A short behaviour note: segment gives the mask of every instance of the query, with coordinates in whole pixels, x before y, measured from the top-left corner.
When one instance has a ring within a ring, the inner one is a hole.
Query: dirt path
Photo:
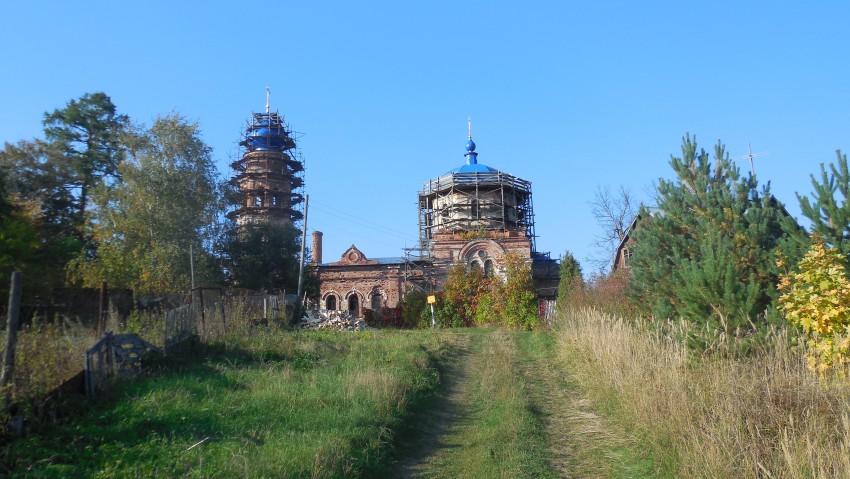
[[[606,425],[605,420],[596,415],[592,404],[571,380],[558,353],[557,341],[550,332],[528,332],[479,331],[454,334],[457,352],[440,370],[443,387],[439,394],[412,419],[410,430],[400,436],[395,470],[387,477],[402,478],[494,477],[550,477],[573,478],[645,477],[627,464],[630,458],[622,457],[616,436]]]
[[[624,433],[614,428],[603,418],[596,414],[593,404],[574,383],[565,369],[567,365],[559,355],[557,341],[553,335],[540,332],[518,333],[516,337],[520,356],[520,371],[526,382],[532,407],[545,427],[548,463],[556,475],[563,478],[627,478],[651,477],[647,464],[638,460],[625,449]]]
[[[390,478],[410,478],[423,477],[430,464],[445,448],[462,447],[458,444],[451,444],[451,430],[460,427],[468,417],[467,398],[469,394],[467,385],[469,364],[473,355],[470,345],[469,335],[459,334],[455,337],[456,345],[456,353],[443,364],[440,371],[443,387],[437,396],[421,411],[416,414],[412,420],[413,425],[412,430],[407,432],[398,452],[400,457]]]
[[[563,373],[555,363],[554,352],[554,343],[550,337],[544,333],[522,333],[516,337],[520,353],[520,371],[526,382],[533,410],[541,420],[545,428],[548,460],[551,467],[558,476],[563,478],[574,477],[575,457],[574,453],[576,448],[575,433],[576,422],[587,418],[576,409],[575,394],[563,377]]]

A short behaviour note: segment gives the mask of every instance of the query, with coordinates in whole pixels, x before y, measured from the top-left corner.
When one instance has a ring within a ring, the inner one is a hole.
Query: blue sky
[[[87,92],[103,91],[133,120],[149,125],[157,116],[175,111],[199,123],[223,175],[228,175],[246,117],[264,108],[266,85],[272,89],[271,103],[302,136],[299,145],[306,161],[306,192],[312,197],[308,228],[324,231],[325,261],[337,259],[353,242],[369,257],[398,256],[418,239],[416,195],[423,182],[464,163],[467,117],[471,117],[480,162],[532,181],[538,249],[558,256],[568,249],[582,261],[599,253],[591,246],[599,228],[589,208],[597,187],[626,185],[639,200],[650,201],[646,190],[660,177],[670,177],[669,155],[678,154],[682,136],[689,131],[708,150],[720,139],[733,157],[746,155],[748,141],[755,152],[768,153],[756,159],[757,174],[796,216],[800,211],[794,192],[810,193],[810,177],[822,162],[834,161],[836,148],[850,151],[848,66],[850,3],[844,2],[568,2],[257,2],[248,7],[232,2],[29,2],[2,2],[0,44],[4,67],[0,79],[0,142],[40,137],[42,115]]]

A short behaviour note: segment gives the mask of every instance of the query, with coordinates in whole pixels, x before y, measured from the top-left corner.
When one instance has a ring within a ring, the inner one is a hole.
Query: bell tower
[[[238,143],[245,149],[242,158],[232,163],[232,167],[236,172],[235,181],[244,198],[240,206],[229,214],[240,226],[271,223],[284,224],[300,220],[304,215],[294,208],[303,201],[303,195],[295,191],[303,186],[303,163],[300,158],[292,132],[282,116],[277,112],[271,112],[269,106],[269,90],[267,89],[265,113],[253,113],[247,122],[244,139]]]

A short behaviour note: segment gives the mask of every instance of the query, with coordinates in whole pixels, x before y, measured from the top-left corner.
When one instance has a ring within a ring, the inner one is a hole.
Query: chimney
[[[322,237],[323,233],[319,231],[314,231],[312,235],[312,262],[316,264],[322,264]]]

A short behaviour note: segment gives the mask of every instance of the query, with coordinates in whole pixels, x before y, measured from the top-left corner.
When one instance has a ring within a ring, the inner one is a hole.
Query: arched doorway
[[[326,310],[336,310],[337,308],[337,303],[335,295],[331,295],[326,298]]]
[[[356,293],[354,293],[349,296],[348,301],[348,310],[351,315],[355,317],[359,316],[359,299]]]

